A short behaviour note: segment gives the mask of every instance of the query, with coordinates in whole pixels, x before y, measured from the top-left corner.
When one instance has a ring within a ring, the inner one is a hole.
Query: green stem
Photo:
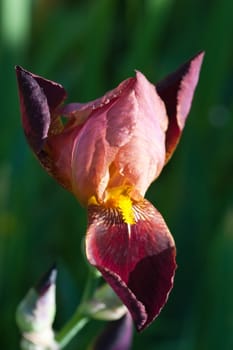
[[[56,341],[59,347],[59,349],[63,349],[81,329],[88,323],[89,319],[89,318],[85,313],[84,306],[86,302],[91,296],[96,286],[97,278],[95,273],[94,272],[93,268],[90,267],[89,270],[88,278],[86,286],[83,295],[82,300],[80,304],[74,314],[71,318],[65,325],[57,334],[56,337]]]
[[[78,309],[73,316],[68,322],[61,330],[56,336],[56,341],[59,345],[59,349],[63,349],[72,339],[87,323],[89,320],[89,318],[82,315],[82,312],[81,315]]]

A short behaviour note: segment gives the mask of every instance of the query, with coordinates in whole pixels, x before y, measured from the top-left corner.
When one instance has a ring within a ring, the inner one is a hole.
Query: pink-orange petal
[[[116,88],[105,93],[105,95],[95,100],[85,103],[71,103],[61,107],[59,111],[59,113],[64,115],[68,117],[74,117],[80,119],[81,121],[85,121],[92,113],[100,109],[102,109],[109,106],[124,93],[131,88],[132,84],[134,84],[134,79],[132,78],[128,78],[119,84]]]
[[[150,324],[160,311],[166,302],[169,293],[173,285],[173,280],[176,267],[175,257],[176,253],[174,241],[162,217],[156,209],[148,201],[145,200],[133,206],[135,220],[135,224],[128,225],[124,222],[120,212],[117,208],[106,208],[93,205],[89,207],[89,223],[86,240],[86,249],[87,257],[90,263],[98,268],[106,280],[128,308],[135,323],[137,329],[140,331]]]
[[[94,195],[100,200],[102,200],[109,182],[112,178],[110,172],[110,168],[120,148],[129,141],[132,136],[136,121],[137,105],[133,91],[129,87],[121,93],[120,98],[114,100],[113,102],[95,110],[87,119],[84,124],[81,124],[82,128],[74,144],[72,155],[72,179],[74,192],[81,202],[86,204],[90,197]],[[120,176],[120,181],[123,181],[122,176]]]
[[[168,122],[164,103],[158,95],[154,86],[146,78],[142,73],[136,71],[136,77],[133,89],[135,109],[135,125],[129,142],[122,146],[119,150],[114,162],[115,166],[119,173],[125,177],[131,185],[135,187],[143,197],[151,182],[153,181],[158,177],[164,165],[165,159],[165,135]]]
[[[203,60],[204,52],[201,52],[188,61],[175,72],[168,76],[160,82],[155,85],[158,93],[164,102],[166,106],[169,122],[166,138],[166,160],[168,161],[172,155],[179,141],[188,113],[189,113],[194,93],[199,77],[200,70]]]
[[[74,145],[80,131],[81,127],[79,125],[75,127],[67,129],[66,128],[60,133],[56,135],[52,135],[47,138],[46,143],[46,150],[43,152],[44,156],[43,161],[40,159],[48,172],[65,188],[73,193],[72,182],[72,154]]]

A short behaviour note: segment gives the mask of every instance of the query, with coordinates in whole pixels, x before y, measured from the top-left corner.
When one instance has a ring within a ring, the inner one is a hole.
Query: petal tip
[[[36,154],[40,152],[42,148],[44,140],[46,137],[48,132],[50,121],[50,114],[48,105],[46,97],[43,91],[38,83],[34,77],[33,74],[25,70],[21,66],[16,66],[16,73],[17,77],[22,121],[23,126],[26,137],[30,145]]]
[[[158,93],[164,102],[166,107],[169,123],[166,135],[166,162],[169,160],[175,149],[178,143],[190,109],[195,90],[199,77],[201,67],[205,52],[201,51],[196,55],[194,56],[181,66],[174,72],[158,83],[156,86]]]

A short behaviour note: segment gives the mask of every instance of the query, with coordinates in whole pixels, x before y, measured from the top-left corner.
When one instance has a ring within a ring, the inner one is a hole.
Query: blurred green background
[[[59,268],[57,297],[58,303],[56,327],[60,328],[70,316],[79,301],[85,282],[87,267],[81,251],[82,240],[85,234],[86,222],[85,211],[70,194],[61,188],[41,168],[26,143],[21,127],[14,69],[14,65],[18,64],[33,72],[63,84],[68,92],[70,102],[84,102],[102,95],[105,91],[113,88],[122,80],[134,74],[134,69],[140,69],[152,82],[156,82],[200,50],[206,51],[203,68],[191,112],[179,147],[157,182],[152,185],[147,196],[162,213],[176,240],[178,268],[173,291],[166,306],[158,319],[143,333],[134,337],[133,349],[160,350],[233,350],[233,107],[232,91],[233,81],[233,0],[141,0],[92,0],[87,1],[55,0],[1,0],[0,67],[1,89],[0,181],[0,349],[19,349],[19,334],[14,320],[15,308],[28,289],[56,260]],[[103,325],[92,321],[66,349],[86,350],[90,339]]]

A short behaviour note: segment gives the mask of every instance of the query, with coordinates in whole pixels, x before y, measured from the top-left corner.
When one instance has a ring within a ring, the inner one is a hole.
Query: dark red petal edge
[[[90,263],[98,268],[105,279],[111,286],[129,310],[139,332],[149,325],[160,312],[167,300],[170,291],[173,285],[173,281],[176,268],[175,255],[176,257],[176,251],[173,239],[160,213],[146,200],[141,203],[134,206],[134,210],[136,223],[130,227],[130,236],[128,230],[128,226],[124,223],[120,213],[116,208],[106,208],[95,206],[89,207],[89,226],[87,231],[86,244],[86,249],[87,257]]]
[[[69,183],[64,183],[63,177],[60,180],[60,172],[54,169],[53,161],[46,147],[48,137],[52,134],[60,133],[63,129],[60,118],[57,114],[57,109],[66,97],[65,91],[61,85],[38,76],[31,73],[16,65],[16,70],[20,102],[20,106],[23,126],[26,138],[41,164],[45,168],[48,173],[57,179],[59,183],[69,190],[70,190]]]
[[[109,322],[107,326],[101,334],[97,338],[94,343],[93,350],[129,350],[131,347],[133,334],[132,319],[129,313],[126,313],[122,318],[116,321]]]
[[[47,136],[51,122],[51,116],[57,107],[62,103],[66,96],[66,92],[62,86],[54,82],[50,81],[26,71],[22,67],[16,66],[16,70],[18,85],[22,120],[25,134],[30,145],[36,154],[40,152],[43,146],[44,140]]]
[[[16,67],[16,71],[17,75],[19,92],[20,104],[21,113],[23,126],[26,137],[30,145],[34,151],[38,154],[41,150],[44,140],[47,136],[50,124],[50,113],[46,97],[43,91],[37,82],[32,76],[31,74],[25,71],[19,67]]]
[[[47,99],[50,110],[52,112],[64,101],[67,96],[66,92],[62,85],[32,73],[26,70],[19,66],[16,66],[16,72],[24,72],[28,74],[37,81],[37,82],[42,89]]]
[[[188,114],[191,106],[193,96],[199,77],[200,70],[203,60],[204,52],[201,52],[189,60],[176,71],[168,76],[156,85],[157,92],[165,103],[166,108],[169,120],[168,130],[166,136],[166,157],[168,162],[178,143]]]

